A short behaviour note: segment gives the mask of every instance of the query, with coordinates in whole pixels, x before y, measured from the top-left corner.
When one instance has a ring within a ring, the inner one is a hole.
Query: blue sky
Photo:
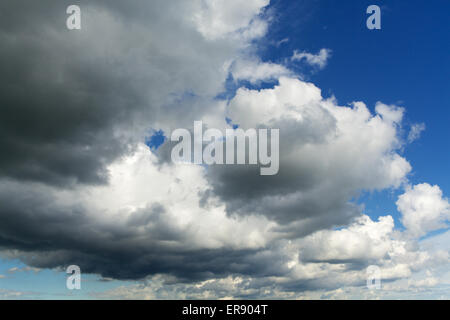
[[[325,97],[335,96],[341,106],[356,101],[364,101],[373,112],[376,101],[403,106],[406,110],[404,129],[405,139],[412,124],[424,123],[427,127],[419,139],[406,146],[402,154],[411,164],[413,169],[409,179],[412,184],[427,183],[439,185],[447,197],[450,193],[450,155],[448,151],[450,107],[450,26],[449,22],[450,0],[412,1],[397,0],[385,1],[364,1],[315,0],[301,1],[274,0],[265,12],[273,17],[266,36],[256,41],[257,55],[264,61],[283,64],[300,74],[320,88]],[[95,275],[83,275],[83,288],[80,292],[74,291],[68,297],[65,285],[65,273],[53,270],[12,272],[12,268],[25,268],[21,261],[0,259],[0,290],[28,292],[27,298],[49,299],[54,298],[91,298],[97,293],[134,282],[110,281],[100,281],[100,277]],[[404,190],[386,190],[363,194],[357,201],[365,204],[365,212],[372,218],[391,214],[396,222],[396,227],[401,228],[399,217],[395,204],[397,197]],[[332,54],[324,70],[318,70],[307,65],[289,60],[295,50],[317,53],[322,48],[330,49]],[[382,30],[368,30],[366,26],[366,8],[373,3],[382,7]],[[151,146],[156,146],[164,141],[162,130],[146,141]],[[228,87],[228,94],[232,93],[237,87]],[[262,87],[274,85],[265,83]]]
[[[413,170],[409,178],[412,184],[427,182],[439,185],[445,192],[450,189],[450,153],[447,146],[450,135],[447,124],[450,117],[450,48],[448,14],[450,10],[450,2],[443,0],[421,1],[340,1],[332,0],[310,1],[285,1],[281,0],[270,3],[276,13],[276,17],[266,37],[260,41],[260,55],[264,61],[282,62],[291,57],[294,50],[316,53],[322,48],[332,49],[332,55],[325,69],[318,71],[302,64],[290,63],[290,68],[306,75],[306,79],[313,82],[321,89],[324,96],[335,96],[342,106],[355,101],[364,101],[373,112],[376,101],[399,105],[406,109],[405,120],[405,134],[410,130],[407,126],[416,123],[423,123],[427,126],[420,139],[406,147],[403,154],[411,163]],[[366,206],[366,213],[373,217],[390,213],[398,220],[395,202],[399,191],[386,190],[363,196],[361,200]],[[382,12],[382,30],[367,30],[366,25],[366,8],[372,4],[380,5]],[[289,39],[278,46],[272,45],[283,39]]]

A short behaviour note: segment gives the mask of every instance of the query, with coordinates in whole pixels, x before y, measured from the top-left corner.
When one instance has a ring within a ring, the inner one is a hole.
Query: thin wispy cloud
[[[291,58],[292,61],[303,61],[310,65],[311,66],[318,67],[319,69],[323,69],[326,65],[328,61],[331,56],[332,51],[329,49],[325,49],[325,48],[320,50],[317,54],[314,54],[306,52],[300,52],[296,50],[294,52]]]

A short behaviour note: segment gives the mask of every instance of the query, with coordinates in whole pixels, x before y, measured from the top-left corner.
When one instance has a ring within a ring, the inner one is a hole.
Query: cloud
[[[272,88],[259,90],[239,89],[227,108],[227,116],[243,129],[264,127],[280,128],[280,172],[275,176],[259,176],[254,173],[258,168],[231,166],[210,166],[207,172],[208,181],[212,187],[213,193],[225,202],[228,214],[246,215],[261,214],[281,224],[280,228],[289,235],[298,236],[313,232],[319,229],[345,224],[360,213],[360,209],[348,201],[362,190],[379,190],[392,187],[399,187],[405,180],[412,167],[397,151],[402,146],[398,128],[403,112],[401,108],[378,103],[376,107],[377,114],[372,115],[363,102],[356,102],[350,107],[338,105],[334,99],[324,99],[319,88],[312,84],[294,78],[280,77],[279,84]]]
[[[2,200],[0,245],[6,256],[19,258],[33,266],[50,268],[79,264],[84,272],[97,273],[117,278],[140,278],[159,272],[173,273],[182,278],[207,277],[210,272],[224,274],[231,271],[220,268],[224,264],[242,272],[250,269],[247,265],[233,266],[232,262],[268,241],[261,234],[272,226],[263,219],[250,219],[242,223],[228,218],[220,205],[212,212],[198,207],[204,187],[201,183],[193,194],[191,181],[203,183],[201,168],[179,168],[161,169],[151,152],[141,144],[150,127],[169,132],[171,128],[184,127],[203,117],[211,124],[219,118],[225,124],[224,115],[210,109],[216,95],[223,90],[228,74],[227,64],[252,40],[266,32],[265,23],[258,15],[269,1],[254,0],[243,3],[235,1],[175,1],[137,1],[126,5],[121,1],[99,1],[81,4],[83,21],[81,31],[68,31],[65,27],[65,11],[70,1],[47,1],[30,5],[21,0],[8,5],[9,19],[1,19],[2,61],[9,61],[1,77],[0,93],[2,109],[0,146],[6,156],[0,160],[0,196]],[[185,195],[176,201],[174,189]],[[214,228],[220,220],[223,233]],[[149,192],[151,183],[155,192]]]
[[[300,61],[305,60],[307,64],[322,69],[326,66],[327,62],[331,55],[332,50],[328,49],[325,49],[325,48],[320,50],[317,54],[313,54],[306,52],[302,52],[294,51],[293,55],[291,58],[292,61]]]
[[[106,184],[108,179],[106,167],[116,159],[131,152],[136,145],[136,140],[142,139],[149,127],[165,129],[186,125],[209,112],[211,98],[223,90],[228,71],[222,66],[235,57],[236,53],[250,41],[241,29],[249,24],[268,2],[259,0],[249,1],[243,6],[240,2],[166,1],[145,1],[139,0],[125,6],[121,1],[100,1],[82,4],[83,26],[81,30],[69,31],[65,28],[66,10],[71,1],[46,1],[31,5],[24,1],[5,2],[0,5],[1,12],[9,11],[9,18],[1,19],[3,49],[0,55],[1,61],[7,61],[1,76],[0,92],[2,111],[0,122],[0,147],[6,156],[0,159],[0,176],[49,183],[68,188],[78,183],[91,184]],[[202,27],[220,37],[212,42],[202,36]],[[231,38],[224,35],[230,32],[244,36]],[[202,14],[197,20],[191,18],[201,9]],[[191,99],[179,98],[190,93]],[[211,29],[210,23],[221,25]],[[172,114],[179,114],[176,121]]]
[[[450,218],[450,206],[448,201],[449,200],[443,197],[441,189],[437,186],[432,186],[426,183],[413,186],[407,189],[405,193],[401,195],[396,203],[398,208],[402,215],[402,223],[411,235],[418,237],[422,236],[432,231],[449,227],[448,226],[447,222]]]
[[[414,124],[412,125],[409,133],[407,139],[408,143],[411,143],[420,138],[421,134],[426,128],[425,124],[421,123],[419,124]]]
[[[24,272],[31,272],[38,273],[42,271],[42,270],[38,268],[28,267],[30,266],[26,266],[21,268],[19,267],[13,267],[9,269],[8,268],[8,273],[15,274],[13,273]]]
[[[201,197],[206,188],[202,167],[182,166],[165,166],[159,170],[156,158],[147,147],[141,145],[135,154],[125,158],[110,167],[110,182],[108,186],[81,187],[70,190],[62,190],[36,183],[25,186],[18,182],[4,181],[0,184],[0,198],[3,206],[0,212],[0,244],[4,249],[13,248],[20,251],[6,251],[7,257],[21,259],[28,264],[40,268],[53,268],[77,263],[85,273],[98,273],[105,277],[120,279],[140,279],[150,274],[165,273],[188,279],[203,278],[211,273],[224,274],[231,272],[255,272],[259,267],[262,271],[268,267],[256,266],[251,257],[269,242],[272,224],[263,218],[235,219],[227,217],[223,205],[210,203],[200,208]],[[241,264],[233,265],[235,260],[241,260]]]
[[[364,216],[357,219],[349,226],[340,230],[321,231],[314,235],[298,241],[283,242],[276,249],[283,254],[284,258],[280,260],[272,260],[271,264],[284,265],[286,269],[282,276],[272,276],[260,277],[240,275],[231,275],[219,278],[212,277],[206,280],[190,284],[181,284],[161,275],[154,276],[135,285],[122,286],[99,294],[95,297],[119,299],[287,299],[392,299],[443,298],[448,297],[447,287],[450,283],[437,274],[446,274],[438,270],[443,268],[448,272],[449,259],[448,254],[448,242],[443,242],[442,236],[432,237],[423,242],[416,243],[410,239],[405,238],[392,228],[392,216],[381,217],[378,222]],[[366,289],[366,266],[375,260],[380,268],[382,286],[380,290],[370,290]],[[346,259],[337,260],[327,252],[331,244],[331,254],[336,253],[335,249],[342,250]],[[316,261],[308,261],[308,254],[319,255],[323,253],[329,256]],[[319,240],[313,243],[313,247],[308,247],[308,241]],[[345,247],[345,241],[350,241],[350,248]],[[374,244],[364,239],[376,239]],[[362,244],[356,243],[356,239],[364,240]],[[361,249],[368,248],[369,252],[365,254]],[[445,251],[439,247],[446,243]],[[328,241],[339,241],[336,245]],[[381,224],[382,230],[377,230]],[[379,244],[381,248],[375,248]]]
[[[277,42],[276,42],[275,46],[276,44],[276,47],[278,47],[285,43],[289,42],[289,38],[284,38],[282,39]]]
[[[282,76],[287,76],[293,73],[285,67],[281,65],[273,63],[263,62],[254,59],[252,60],[245,60],[247,61],[238,60],[234,63],[231,69],[231,72],[235,80],[247,80],[254,84],[260,83],[262,81],[276,80]]]
[[[23,292],[14,290],[0,289],[0,299],[17,299],[31,293],[32,292]]]

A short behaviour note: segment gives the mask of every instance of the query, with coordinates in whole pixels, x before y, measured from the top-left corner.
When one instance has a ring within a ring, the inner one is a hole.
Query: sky
[[[450,91],[450,27],[448,23],[449,2],[445,0],[422,1],[246,0],[140,1],[42,1],[35,3],[19,0],[0,3],[1,76],[0,93],[0,299],[450,299],[449,154],[447,150]],[[195,120],[210,128],[280,128],[280,170],[275,176],[260,176],[254,166],[174,164],[171,160],[170,132],[178,128],[192,129]],[[81,30],[66,29],[66,8],[73,3],[81,8]],[[67,290],[65,269],[72,264],[81,268],[81,290]],[[381,30],[369,30],[366,25],[368,5],[381,7]],[[381,289],[367,289],[367,267],[376,266],[381,271]]]

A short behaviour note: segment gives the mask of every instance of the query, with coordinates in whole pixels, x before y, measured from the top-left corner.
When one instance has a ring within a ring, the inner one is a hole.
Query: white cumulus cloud
[[[419,237],[424,235],[431,231],[448,227],[447,221],[450,219],[450,207],[448,199],[444,198],[441,189],[437,186],[432,186],[426,183],[425,183],[408,188],[406,192],[400,196],[396,204],[402,215],[402,222],[410,234],[416,237]]]

